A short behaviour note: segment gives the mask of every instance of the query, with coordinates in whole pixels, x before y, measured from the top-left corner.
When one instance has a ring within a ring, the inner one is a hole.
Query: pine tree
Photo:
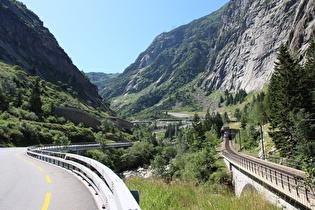
[[[292,136],[290,132],[290,127],[292,126],[292,122],[289,118],[289,113],[295,113],[303,107],[303,100],[305,100],[306,93],[303,86],[304,78],[303,73],[300,66],[296,60],[292,58],[286,46],[282,44],[279,49],[278,58],[277,56],[278,61],[275,64],[275,68],[269,84],[267,97],[268,115],[271,127],[273,130],[270,134],[277,148],[280,149],[282,155],[285,156],[289,155],[291,150],[296,147],[296,140]]]
[[[198,114],[196,112],[195,114],[192,121],[192,138],[193,140],[190,146],[190,147],[192,150],[193,151],[198,151],[205,146],[205,134],[201,120]]]
[[[204,133],[208,131],[214,130],[216,134],[217,135],[219,136],[221,131],[222,125],[223,127],[223,122],[220,114],[218,113],[214,113],[214,111],[211,115],[209,112],[209,110],[208,110],[205,116],[205,119],[203,123],[203,129]]]
[[[196,112],[195,114],[192,121],[192,126],[194,130],[194,131],[198,136],[202,137],[204,134],[204,132],[201,120],[198,114]]]
[[[304,67],[305,71],[305,76],[307,77],[306,88],[308,89],[309,93],[309,98],[310,100],[304,103],[309,103],[310,106],[308,107],[307,111],[311,113],[311,117],[315,118],[315,40],[314,38],[311,42],[310,40],[310,45],[307,51],[306,56],[307,61]]]
[[[28,102],[29,102],[29,110],[37,114],[37,115],[41,115],[43,113],[42,106],[42,102],[40,96],[41,92],[40,87],[40,79],[38,78],[36,78],[35,82],[31,91],[31,95]]]
[[[209,110],[208,108],[206,115],[205,114],[205,119],[203,123],[203,128],[205,132],[208,131],[212,130],[211,129],[212,123],[213,125],[211,114],[210,116]]]

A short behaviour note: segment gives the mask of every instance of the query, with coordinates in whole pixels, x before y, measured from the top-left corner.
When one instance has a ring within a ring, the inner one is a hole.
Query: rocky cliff
[[[277,50],[281,43],[285,43],[289,45],[292,52],[305,48],[308,42],[314,35],[315,20],[314,19],[314,1],[302,0],[263,1],[236,0],[230,2],[221,18],[222,24],[218,32],[218,37],[214,45],[209,50],[209,58],[207,65],[203,74],[199,81],[199,85],[208,91],[219,89],[235,90],[240,89],[244,89],[248,92],[254,90],[260,89],[268,82],[273,70],[274,62],[276,58]]]
[[[55,39],[48,29],[43,26],[43,22],[32,12],[27,9],[22,3],[14,0],[0,0],[0,60],[8,64],[21,66],[23,70],[33,75],[37,75],[46,80],[62,87],[62,84],[66,84],[72,87],[72,89],[78,93],[81,98],[94,102],[96,104],[101,105],[101,98],[98,96],[97,87],[90,82],[77,68]]]
[[[248,92],[261,89],[267,84],[272,73],[278,49],[281,43],[287,43],[294,54],[301,49],[300,54],[303,59],[303,51],[306,47],[309,40],[314,38],[315,16],[314,1],[304,0],[232,0],[219,10],[209,15],[156,37],[150,46],[113,82],[107,85],[101,94],[106,98],[112,100],[114,107],[120,110],[135,110],[139,111],[153,106],[157,107],[170,108],[170,104],[163,106],[175,94],[171,104],[173,105],[187,101],[187,97],[178,97],[196,87],[200,92],[191,94],[196,99],[197,95],[207,96],[217,90],[233,92],[242,89]],[[129,98],[133,93],[133,100]],[[133,106],[134,102],[138,104]]]

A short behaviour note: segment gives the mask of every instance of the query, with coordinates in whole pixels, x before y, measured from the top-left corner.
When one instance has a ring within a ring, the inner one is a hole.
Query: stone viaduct
[[[303,177],[305,177],[305,172],[256,158],[240,153],[234,149],[228,135],[225,134],[222,151],[222,155],[227,166],[231,174],[235,190],[236,196],[241,196],[245,193],[258,193],[262,195],[270,202],[279,207],[287,209],[315,209],[315,201],[314,186],[304,181]]]

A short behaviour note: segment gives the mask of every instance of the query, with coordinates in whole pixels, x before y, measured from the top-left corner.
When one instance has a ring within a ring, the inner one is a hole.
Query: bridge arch
[[[258,192],[256,188],[251,184],[247,183],[249,184],[246,184],[243,188],[241,192],[241,197],[242,195],[251,194],[258,194]]]

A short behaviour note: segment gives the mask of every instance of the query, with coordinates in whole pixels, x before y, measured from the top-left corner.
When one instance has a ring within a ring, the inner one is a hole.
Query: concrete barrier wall
[[[55,108],[55,114],[59,117],[64,117],[65,119],[70,121],[76,124],[83,123],[85,126],[90,127],[96,128],[96,127],[101,125],[101,122],[103,119],[95,117],[90,114],[79,109],[67,107],[62,107],[58,106],[56,107]],[[117,127],[129,130],[131,130],[134,124],[130,122],[116,117],[107,117],[109,118],[104,118],[114,123]]]
[[[55,107],[55,114],[59,117],[64,117],[65,119],[70,121],[76,124],[83,123],[85,126],[90,127],[96,128],[96,127],[101,125],[101,120],[81,110],[75,108],[63,107]]]

